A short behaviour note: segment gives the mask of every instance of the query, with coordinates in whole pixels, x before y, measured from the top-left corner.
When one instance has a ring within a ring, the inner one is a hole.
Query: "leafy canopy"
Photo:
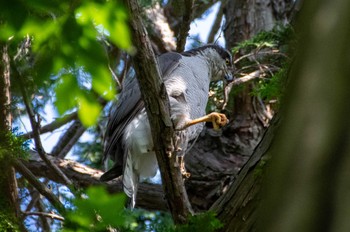
[[[76,107],[78,108],[79,116],[84,126],[90,126],[95,124],[102,108],[96,95],[100,96],[106,100],[112,100],[116,92],[108,65],[108,59],[102,41],[108,41],[121,49],[131,52],[132,48],[129,29],[127,24],[128,16],[125,8],[120,1],[93,0],[89,1],[51,0],[32,0],[28,1],[14,0],[10,2],[4,0],[0,0],[0,43],[20,44],[23,39],[29,36],[32,41],[32,52],[34,56],[34,61],[31,65],[35,81],[40,84],[51,78],[57,79],[56,88],[55,104],[59,113],[62,114]],[[79,80],[82,76],[88,84],[82,84]]]

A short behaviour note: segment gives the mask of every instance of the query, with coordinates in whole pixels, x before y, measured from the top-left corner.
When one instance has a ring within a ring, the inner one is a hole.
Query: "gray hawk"
[[[227,121],[225,115],[216,113],[206,114],[210,82],[220,80],[233,81],[232,73],[233,67],[231,54],[225,49],[218,45],[207,45],[181,53],[169,52],[158,56],[158,65],[169,97],[170,107],[170,116],[175,128],[176,140],[175,148],[181,161],[181,168],[184,173],[183,155],[185,155],[189,142],[197,138],[203,128],[204,122],[213,122],[214,128],[225,125]],[[137,80],[134,76],[124,80],[123,87],[116,104],[112,109],[105,133],[104,152],[104,160],[110,158],[115,162],[113,167],[101,176],[101,181],[108,181],[123,175],[122,179],[124,192],[131,198],[131,206],[135,205],[136,196],[139,180],[155,176],[158,166],[151,134],[151,130]]]

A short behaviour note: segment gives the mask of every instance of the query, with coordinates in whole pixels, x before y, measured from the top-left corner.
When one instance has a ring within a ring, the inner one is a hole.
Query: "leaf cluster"
[[[1,162],[5,161],[9,161],[13,159],[14,158],[27,158],[28,156],[28,152],[29,148],[28,141],[24,141],[20,136],[18,136],[17,128],[14,128],[13,132],[9,131],[0,131],[0,158]]]
[[[23,39],[29,36],[31,41],[31,50],[34,60],[31,65],[33,77],[37,83],[42,83],[50,79],[57,80],[55,91],[55,104],[59,113],[63,114],[78,107],[79,116],[84,126],[90,126],[96,123],[99,114],[102,108],[96,96],[101,96],[107,100],[113,99],[116,92],[108,65],[108,58],[102,41],[106,38],[118,48],[132,52],[130,33],[127,23],[128,17],[127,11],[121,1],[104,1],[100,0],[88,1],[53,1],[37,0],[27,1],[15,0],[10,3],[0,0],[0,41],[7,43],[20,44]],[[80,85],[79,79],[83,74],[88,81],[88,85]],[[19,61],[17,65],[25,65]]]
[[[131,210],[125,209],[127,196],[123,193],[111,195],[102,186],[95,186],[87,189],[83,197],[79,198],[73,200],[74,209],[65,215],[65,222],[63,231],[79,231],[83,232],[88,231],[105,231],[108,229],[116,229],[119,231],[140,231],[144,232],[148,231],[169,232],[184,232],[203,231],[212,232],[222,227],[222,223],[216,218],[214,212],[208,212],[195,215],[190,217],[188,224],[175,226],[169,214],[162,212],[154,212],[138,209]]]
[[[235,57],[240,57],[236,59],[236,68],[237,66],[236,76],[243,76],[258,70],[260,71],[260,78],[255,83],[252,94],[266,101],[275,100],[278,104],[283,95],[286,78],[293,55],[296,40],[294,32],[290,25],[285,26],[281,25],[277,25],[270,31],[264,31],[259,33],[250,39],[242,42],[232,49]]]

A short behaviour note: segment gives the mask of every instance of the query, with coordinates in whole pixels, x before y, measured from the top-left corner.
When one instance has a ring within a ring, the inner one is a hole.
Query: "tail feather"
[[[127,157],[126,161],[123,176],[123,187],[124,191],[129,198],[131,198],[130,207],[134,209],[136,202],[136,196],[138,188],[139,182],[139,175],[134,169],[134,168],[132,156],[129,151]]]

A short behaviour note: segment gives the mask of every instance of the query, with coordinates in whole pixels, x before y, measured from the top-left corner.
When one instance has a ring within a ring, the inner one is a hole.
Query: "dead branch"
[[[118,193],[123,192],[122,187],[122,183],[120,179],[116,179],[105,183],[99,180],[100,177],[104,172],[100,170],[94,169],[75,161],[69,160],[65,160],[50,156],[49,157],[53,163],[54,162],[57,167],[75,184],[73,185],[82,188],[86,188],[90,186],[97,185],[105,185],[110,193]],[[142,208],[153,210],[159,210],[166,211],[167,207],[162,188],[160,185],[145,183],[140,183],[139,190],[139,194],[137,194],[136,206]],[[36,160],[32,160],[28,161],[21,161],[32,173],[38,177],[45,177],[55,182],[63,184],[62,180],[50,169],[46,166],[45,162]]]
[[[39,216],[43,230],[44,231],[51,231],[50,225],[50,221],[52,221],[43,214],[42,214],[40,215]],[[36,202],[36,207],[39,212],[44,212],[45,210],[44,204],[43,203],[41,199],[40,200]],[[22,215],[25,216],[25,214]]]
[[[72,121],[73,120],[77,119],[77,112],[73,112],[62,117],[56,119],[55,121],[51,122],[51,123],[39,128],[39,133],[42,134],[49,132],[51,132]],[[32,139],[34,136],[34,134],[32,130],[31,132],[29,132],[20,136],[21,137],[25,139]]]
[[[22,213],[27,216],[33,215],[40,216],[42,216],[57,220],[64,221],[64,218],[61,216],[53,213],[39,212],[30,212],[26,211]]]
[[[214,22],[210,31],[207,39],[207,43],[213,43],[215,38],[216,33],[219,31],[223,16],[224,7],[226,3],[225,2],[227,1],[221,1],[221,4],[217,14]]]
[[[51,204],[60,212],[64,212],[64,207],[57,197],[42,183],[39,181],[37,179],[33,174],[20,160],[16,160],[14,163],[16,169],[27,179],[29,183],[39,191],[39,193],[46,197]]]
[[[194,4],[194,0],[187,0],[183,2],[185,5],[183,9],[184,10],[179,32],[177,38],[177,44],[176,51],[179,52],[183,52],[184,50],[188,34],[189,34],[190,26],[190,25],[192,21],[193,8]]]
[[[71,126],[67,129],[63,135],[61,135],[59,140],[52,150],[51,153],[52,156],[57,156],[61,158],[63,158],[67,155],[70,150],[79,139],[81,135],[85,132],[86,129],[79,120],[75,120]]]

